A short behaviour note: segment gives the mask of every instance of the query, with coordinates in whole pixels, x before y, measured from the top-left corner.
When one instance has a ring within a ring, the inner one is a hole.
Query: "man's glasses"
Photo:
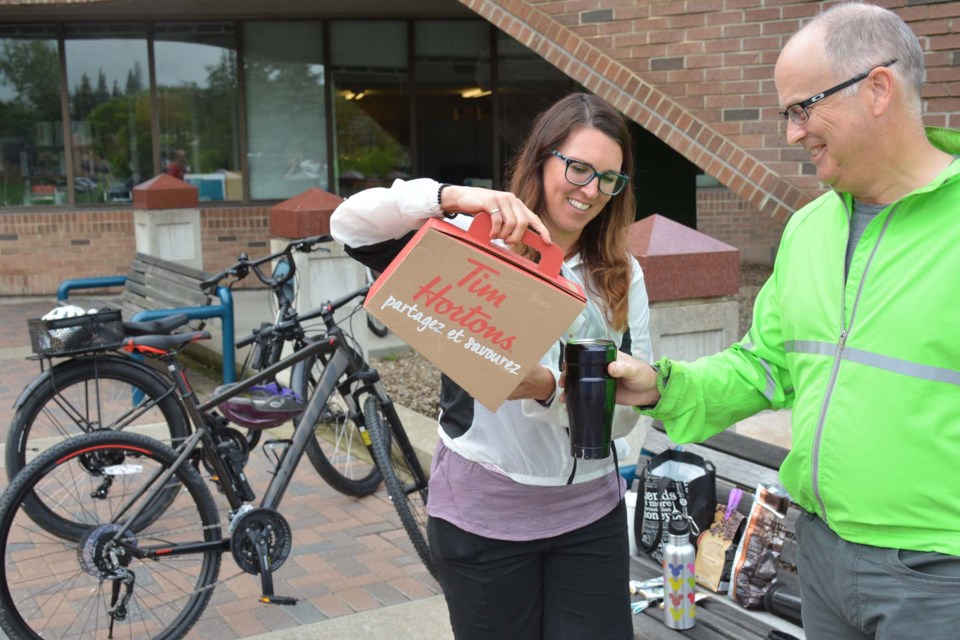
[[[587,163],[566,157],[557,150],[551,150],[552,154],[566,163],[565,172],[565,179],[572,184],[579,186],[584,186],[590,183],[594,178],[598,178],[598,187],[600,192],[607,195],[614,196],[621,192],[629,181],[629,176],[611,171],[601,173],[596,171],[594,167]]]
[[[782,118],[787,119],[798,125],[804,125],[809,119],[809,114],[808,110],[811,106],[840,91],[867,78],[874,69],[881,67],[888,67],[898,61],[895,58],[884,63],[877,65],[869,70],[803,101],[790,105],[783,111],[778,113]]]

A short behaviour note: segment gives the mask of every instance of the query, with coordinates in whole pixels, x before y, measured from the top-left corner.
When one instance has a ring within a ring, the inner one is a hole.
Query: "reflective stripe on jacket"
[[[956,160],[930,183],[885,208],[868,226],[856,247],[845,282],[844,262],[852,200],[849,194],[827,193],[796,213],[785,228],[773,274],[757,296],[752,327],[743,340],[725,351],[693,363],[673,363],[663,397],[651,415],[664,421],[671,437],[680,442],[701,441],[759,410],[792,408],[792,448],[780,470],[781,481],[798,504],[825,519],[833,530],[849,541],[882,547],[934,551],[960,556],[960,160]],[[960,132],[933,128],[927,135],[936,146],[953,155],[960,155]]]

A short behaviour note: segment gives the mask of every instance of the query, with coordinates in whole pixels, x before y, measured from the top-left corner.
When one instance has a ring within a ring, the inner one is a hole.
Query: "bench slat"
[[[198,282],[192,281],[176,281],[159,274],[147,273],[144,285],[149,294],[148,299],[179,301],[181,306],[202,306],[208,303],[209,299],[207,295],[200,291]]]
[[[634,617],[634,631],[636,639],[676,640],[680,638],[698,638],[706,640],[764,640],[773,627],[758,618],[750,612],[741,608],[731,609],[726,602],[715,602],[720,599],[726,599],[725,595],[713,594],[698,587],[698,590],[709,594],[708,598],[699,602],[697,606],[696,624],[692,629],[681,632],[671,630],[665,627],[662,620],[663,612],[657,607],[648,608],[642,615]],[[662,569],[652,558],[644,555],[630,558],[630,579],[639,580],[648,579],[662,574]]]
[[[717,477],[731,482],[751,492],[754,491],[758,482],[771,483],[779,483],[778,472],[726,453],[706,447],[702,444],[684,444],[683,450],[694,453],[713,463],[717,470]],[[653,455],[676,446],[664,433],[651,428],[646,437],[643,447]]]
[[[134,263],[139,263],[150,266],[159,267],[164,270],[181,275],[186,279],[201,281],[207,278],[210,274],[198,269],[150,255],[138,252],[135,256]]]
[[[204,306],[210,303],[210,298],[200,289],[199,284],[209,276],[203,271],[180,264],[144,254],[138,253],[132,263],[125,288],[121,297],[129,306],[138,306],[142,309],[160,309],[176,307]]]

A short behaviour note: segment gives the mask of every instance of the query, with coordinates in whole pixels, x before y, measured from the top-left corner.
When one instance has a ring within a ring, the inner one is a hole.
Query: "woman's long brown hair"
[[[538,116],[529,135],[510,167],[510,190],[534,212],[541,216],[545,206],[543,168],[553,149],[559,148],[571,134],[581,128],[591,127],[599,130],[619,144],[623,157],[621,172],[633,179],[634,164],[631,137],[623,117],[605,101],[591,94],[576,93],[567,96]],[[579,241],[579,252],[589,274],[587,285],[604,301],[608,320],[615,329],[623,332],[628,326],[628,292],[632,271],[631,259],[627,249],[627,229],[635,220],[635,201],[629,182],[627,187],[609,200],[603,211],[584,228]],[[528,258],[536,253],[526,245],[514,248]]]

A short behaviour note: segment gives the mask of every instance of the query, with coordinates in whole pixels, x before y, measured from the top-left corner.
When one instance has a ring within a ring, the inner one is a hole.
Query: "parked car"
[[[111,183],[105,195],[106,202],[132,202],[132,191],[134,184],[132,179],[125,180],[118,180]]]
[[[79,193],[91,193],[97,191],[98,185],[96,181],[87,177],[75,177],[74,181],[75,185],[75,191]]]

